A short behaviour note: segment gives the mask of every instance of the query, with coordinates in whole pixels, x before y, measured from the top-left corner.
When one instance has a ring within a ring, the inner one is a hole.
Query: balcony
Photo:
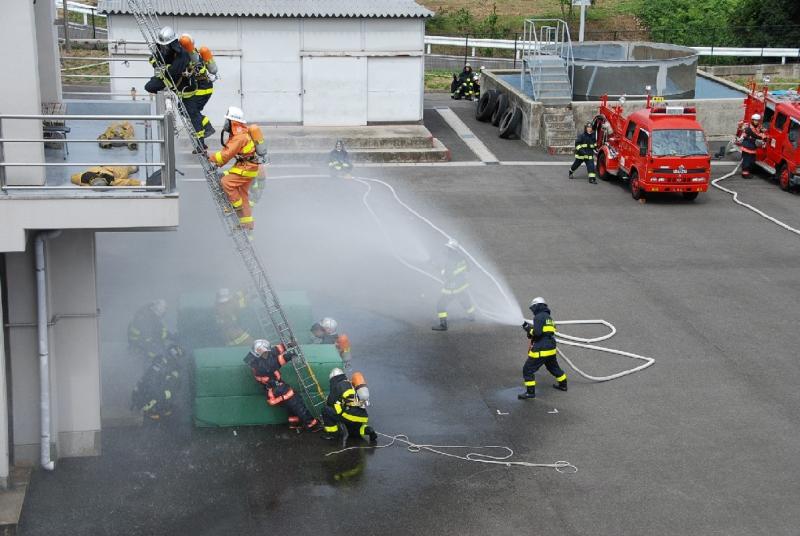
[[[173,230],[178,224],[178,196],[175,179],[174,117],[164,111],[163,101],[98,101],[74,100],[65,102],[62,108],[38,115],[0,114],[0,244],[0,252],[25,250],[25,231],[42,229],[149,230]],[[100,178],[89,185],[79,179],[82,173],[101,166],[126,166],[138,168],[128,176],[138,182],[122,181],[123,185],[108,185]],[[133,139],[123,140],[112,148],[100,148],[98,137],[111,123],[127,121],[133,129]]]

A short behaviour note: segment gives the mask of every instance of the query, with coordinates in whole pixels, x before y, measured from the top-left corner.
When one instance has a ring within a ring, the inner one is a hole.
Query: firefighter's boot
[[[365,429],[364,433],[369,437],[369,442],[373,445],[377,443],[377,438],[378,438],[377,434],[373,428],[369,426],[368,425]]]
[[[323,428],[322,424],[316,419],[313,419],[313,420],[305,425],[305,430],[308,432],[317,433],[315,432],[320,432]]]
[[[445,318],[441,318],[438,326],[433,326],[431,329],[435,331],[447,331],[448,328],[447,323],[447,319]]]
[[[320,438],[324,440],[335,440],[339,438],[340,434],[337,432],[322,432],[324,433],[320,434]]]
[[[568,177],[569,179],[573,179],[574,178],[573,173],[573,172],[571,169],[568,173]]]
[[[527,387],[525,392],[523,393],[518,394],[518,399],[523,400],[531,399],[535,399],[536,397],[535,391],[535,387]]]
[[[554,388],[565,392],[568,390],[567,379],[562,380],[562,381],[554,383],[553,386]]]

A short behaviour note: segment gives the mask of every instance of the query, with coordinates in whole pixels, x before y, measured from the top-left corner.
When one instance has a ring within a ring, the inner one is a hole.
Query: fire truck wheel
[[[637,170],[633,170],[630,176],[630,180],[629,181],[630,185],[630,189],[633,199],[638,200],[644,197],[644,193],[641,187]]]
[[[505,139],[518,138],[518,131],[522,118],[522,110],[518,107],[515,106],[508,109],[501,120],[499,127],[500,128],[499,137]]]
[[[497,105],[498,93],[496,90],[489,90],[482,95],[478,103],[476,110],[476,119],[483,122],[490,121]]]
[[[608,173],[605,153],[599,152],[597,159],[597,174],[601,180],[610,180],[610,176]]]
[[[492,116],[491,121],[494,126],[499,126],[500,122],[508,107],[508,97],[505,93],[501,93],[497,99],[497,105]]]
[[[695,200],[698,196],[698,192],[683,192],[682,195],[683,198],[689,201],[691,201]]]
[[[776,173],[779,181],[780,188],[785,191],[790,191],[790,183],[791,175],[788,170],[787,164],[781,164],[778,169]]]

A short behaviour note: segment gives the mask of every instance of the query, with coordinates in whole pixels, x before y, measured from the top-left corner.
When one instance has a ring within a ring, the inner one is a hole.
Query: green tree
[[[714,45],[718,46],[735,44],[735,39],[730,27],[730,17],[744,0],[640,0],[637,11],[640,18],[650,30],[654,40],[686,45]]]
[[[737,43],[743,46],[772,47],[800,47],[800,0],[741,0],[731,15],[729,21],[732,32],[736,35]]]

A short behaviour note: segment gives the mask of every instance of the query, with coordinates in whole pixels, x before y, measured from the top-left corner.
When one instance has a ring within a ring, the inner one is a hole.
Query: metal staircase
[[[253,289],[259,300],[256,309],[259,322],[265,333],[271,325],[288,351],[294,354],[291,363],[295,371],[304,397],[309,408],[318,418],[325,402],[324,394],[314,373],[297,342],[262,262],[257,253],[246,231],[241,228],[236,214],[221,186],[216,167],[208,161],[200,139],[195,136],[195,131],[181,99],[172,90],[168,90],[168,110],[176,115],[186,132],[202,168],[219,216],[234,246],[250,276]],[[128,4],[143,36],[157,64],[157,69],[161,69],[168,76],[163,58],[156,43],[156,36],[161,26],[149,0],[128,0]]]
[[[524,31],[522,45],[522,58],[521,87],[525,86],[525,77],[529,79],[532,88],[534,100],[541,102],[546,106],[569,105],[572,100],[572,83],[574,72],[574,58],[568,26],[562,19],[526,19],[524,25]]]

